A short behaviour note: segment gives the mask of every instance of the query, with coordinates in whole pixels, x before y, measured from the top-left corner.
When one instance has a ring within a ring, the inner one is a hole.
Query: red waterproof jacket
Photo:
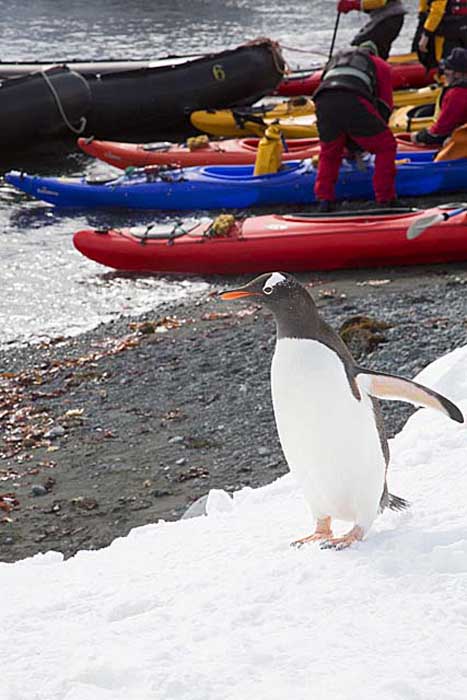
[[[429,129],[431,134],[447,137],[451,134],[453,130],[467,122],[467,80],[464,85],[456,85],[446,88],[441,100],[441,111],[437,120]]]
[[[437,144],[442,144],[445,139],[458,127],[467,123],[467,81],[460,80],[444,89],[440,100],[441,110],[439,116],[432,126],[428,129],[424,129],[417,133],[415,138],[418,143],[423,143],[428,145]]]

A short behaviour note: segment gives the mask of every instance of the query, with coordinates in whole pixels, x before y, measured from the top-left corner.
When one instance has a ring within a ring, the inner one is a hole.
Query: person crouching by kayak
[[[440,95],[439,101],[440,109],[439,116],[431,127],[411,134],[411,140],[415,143],[422,143],[427,145],[442,144],[456,128],[467,123],[467,50],[459,47],[452,50],[448,57],[440,62],[440,68],[445,74],[445,85]]]
[[[436,67],[442,58],[446,58],[455,46],[467,48],[467,0],[419,0],[419,20],[412,44],[412,51],[416,51],[420,61],[427,69]]]
[[[338,13],[346,13],[355,10],[369,14],[369,20],[360,30],[351,42],[351,46],[358,46],[367,41],[371,41],[376,44],[379,56],[383,59],[388,58],[392,44],[399,34],[403,24],[406,11],[400,0],[338,0],[337,9]]]
[[[355,143],[364,150],[375,154],[373,185],[377,202],[383,205],[392,206],[396,199],[395,183],[396,169],[395,165],[396,141],[387,124],[393,105],[391,70],[388,64],[377,56],[377,50],[373,42],[366,42],[359,47],[339,52],[326,65],[319,85],[313,96],[316,107],[317,124],[320,141],[320,153],[314,194],[319,202],[319,211],[330,211],[334,208],[335,188],[344,151],[347,145]]]

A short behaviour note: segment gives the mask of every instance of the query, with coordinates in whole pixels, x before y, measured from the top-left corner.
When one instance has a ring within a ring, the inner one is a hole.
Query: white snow
[[[0,566],[1,667],[0,700],[466,700],[467,688],[467,429],[436,412],[423,409],[414,414],[391,445],[390,491],[412,501],[410,512],[382,514],[375,522],[366,540],[348,551],[334,552],[311,545],[295,551],[288,542],[310,532],[312,526],[305,503],[289,474],[261,490],[244,489],[233,496],[213,491],[207,501],[207,516],[138,528],[102,551],[81,552],[65,563],[57,552]],[[416,378],[455,400],[467,415],[467,347],[439,359]]]

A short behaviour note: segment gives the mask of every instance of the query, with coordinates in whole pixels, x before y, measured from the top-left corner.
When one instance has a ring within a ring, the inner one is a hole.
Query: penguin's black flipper
[[[356,379],[359,389],[376,398],[388,400],[396,400],[405,401],[419,407],[432,408],[442,412],[456,422],[463,423],[465,418],[457,406],[448,399],[435,391],[417,383],[399,376],[381,373],[357,367]]]

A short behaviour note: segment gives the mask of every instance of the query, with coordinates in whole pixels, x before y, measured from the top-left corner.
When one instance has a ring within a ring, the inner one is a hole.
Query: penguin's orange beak
[[[244,290],[234,290],[221,293],[220,296],[222,300],[229,300],[258,295],[258,293],[250,291]]]

